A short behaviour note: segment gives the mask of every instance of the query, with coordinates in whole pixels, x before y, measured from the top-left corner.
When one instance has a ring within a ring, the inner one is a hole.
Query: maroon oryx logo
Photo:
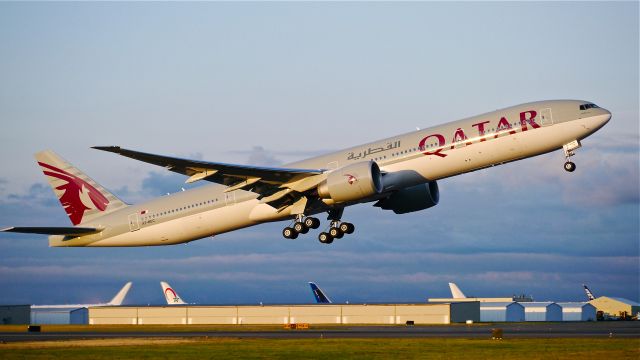
[[[54,188],[65,192],[59,198],[60,202],[65,209],[71,221],[74,225],[78,225],[82,220],[85,211],[95,209],[104,211],[109,203],[108,199],[103,195],[93,186],[84,180],[61,169],[39,161],[39,165],[44,168],[43,171],[45,175],[50,176],[64,181],[67,183]]]
[[[347,182],[351,185],[358,181],[357,177],[353,175],[349,174],[345,174],[343,175],[347,177]]]

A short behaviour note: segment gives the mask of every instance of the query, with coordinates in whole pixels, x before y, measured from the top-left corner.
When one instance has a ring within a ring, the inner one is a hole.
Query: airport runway
[[[229,327],[229,330],[186,332],[169,331],[139,332],[130,331],[124,332],[103,332],[99,331],[31,333],[24,332],[0,333],[0,342],[60,340],[69,340],[115,338],[212,338],[220,337],[229,338],[271,338],[275,339],[298,338],[454,338],[491,338],[492,329],[498,328],[503,329],[503,338],[604,338],[608,337],[623,338],[635,338],[640,339],[640,322],[636,321],[622,322],[614,322],[542,323],[492,324],[488,325],[480,324],[469,326],[463,325],[411,326],[407,327],[393,326],[352,326],[319,328],[306,330],[258,331],[244,331],[240,328]]]

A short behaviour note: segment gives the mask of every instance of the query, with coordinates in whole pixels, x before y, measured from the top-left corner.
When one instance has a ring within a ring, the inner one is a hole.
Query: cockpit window
[[[580,105],[580,110],[584,111],[592,108],[600,108],[595,104],[591,103],[587,103],[587,104]]]

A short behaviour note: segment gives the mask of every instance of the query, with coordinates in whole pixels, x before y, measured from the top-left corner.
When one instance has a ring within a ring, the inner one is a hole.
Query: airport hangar
[[[517,298],[455,298],[429,299],[429,303],[412,304],[328,305],[311,305],[225,306],[121,306],[68,309],[31,309],[29,305],[0,305],[0,318],[2,324],[33,324],[37,325],[56,324],[162,324],[278,324],[300,322],[319,324],[403,324],[410,320],[417,324],[442,324],[471,321],[478,322],[561,321],[596,321],[595,308],[608,316],[616,317],[625,312],[629,315],[634,315],[640,312],[640,304],[629,300],[602,296],[590,302],[564,303],[542,303],[537,307],[522,305],[527,301],[513,301]],[[477,304],[479,316],[469,313],[469,309],[459,305],[467,302]],[[557,305],[561,308],[562,316],[558,316]],[[545,314],[550,308],[554,314]]]
[[[640,303],[626,299],[617,297],[602,296],[590,301],[590,303],[597,308],[598,312],[601,312],[604,317],[625,318],[635,316],[640,320]]]
[[[464,298],[431,298],[427,301],[431,303],[459,301],[462,302],[466,301],[475,302],[479,302],[480,310],[480,322],[512,322],[559,321],[596,321],[596,306],[587,302],[534,302],[531,297],[521,296],[513,296],[515,297],[491,298],[478,298],[474,297]]]
[[[244,306],[229,305],[223,306],[188,305],[184,306],[169,305],[159,306],[110,306],[69,309],[30,309],[30,305],[10,306],[0,306],[0,312],[3,324],[32,324],[37,325],[60,324],[280,324],[291,323],[330,324],[403,324],[410,320],[415,324],[445,324],[469,321],[480,322],[564,321],[596,321],[596,308],[587,302],[563,303],[544,302],[540,303],[532,302],[528,304],[514,301],[461,301],[445,303],[351,305],[323,304]]]
[[[138,325],[161,324],[174,324],[247,325],[251,324],[276,325],[305,323],[310,324],[366,324],[377,325],[436,324],[464,323],[468,321],[480,322],[479,302],[460,302],[459,303],[417,304],[367,304],[357,305],[351,304],[277,305],[215,306],[196,305],[182,306],[178,305],[164,306],[108,306],[77,309],[75,319],[85,318],[89,325],[125,324]]]

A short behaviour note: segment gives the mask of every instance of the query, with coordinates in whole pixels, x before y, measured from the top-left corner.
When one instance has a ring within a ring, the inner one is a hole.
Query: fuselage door
[[[230,191],[232,192],[225,193],[225,201],[226,205],[230,205],[235,204],[235,200],[236,191]]]
[[[553,120],[552,115],[551,108],[541,109],[541,118],[540,122],[542,126],[549,126],[553,124]]]
[[[138,214],[136,213],[132,214],[131,214],[128,216],[130,229],[131,232],[136,231],[140,229],[139,220]]]

